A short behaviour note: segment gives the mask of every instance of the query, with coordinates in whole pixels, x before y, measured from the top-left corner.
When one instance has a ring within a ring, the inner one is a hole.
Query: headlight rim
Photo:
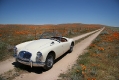
[[[41,61],[43,57],[42,53],[39,51],[38,50],[36,58],[36,62],[41,62]]]
[[[42,54],[39,50],[37,53],[37,57],[42,57]]]

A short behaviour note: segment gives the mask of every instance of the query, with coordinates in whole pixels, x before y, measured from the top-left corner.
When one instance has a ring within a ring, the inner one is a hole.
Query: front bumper
[[[45,62],[33,62],[32,60],[26,61],[22,59],[20,59],[17,57],[15,57],[17,62],[21,63],[22,64],[27,65],[33,67],[33,66],[36,67],[44,67],[45,66]]]

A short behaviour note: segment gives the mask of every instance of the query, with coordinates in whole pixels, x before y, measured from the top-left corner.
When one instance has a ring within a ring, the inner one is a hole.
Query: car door
[[[56,54],[56,58],[60,57],[64,52],[63,45],[63,43],[61,42],[57,42],[57,40],[53,46],[53,50],[54,50]]]
[[[62,38],[61,42],[63,46],[63,53],[67,52],[69,50],[70,46],[70,43],[66,40],[68,39]]]
[[[63,48],[63,53],[67,52],[69,50],[70,46],[69,42],[62,42]]]

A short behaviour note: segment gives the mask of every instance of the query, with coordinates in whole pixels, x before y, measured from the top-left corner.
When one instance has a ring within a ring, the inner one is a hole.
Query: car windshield
[[[54,37],[62,37],[60,36],[62,35],[57,32],[44,32],[40,37],[40,39],[50,39]]]

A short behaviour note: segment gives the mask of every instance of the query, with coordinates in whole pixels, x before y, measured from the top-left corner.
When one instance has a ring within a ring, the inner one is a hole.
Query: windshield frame
[[[61,39],[59,39],[61,42],[62,35],[58,32],[45,32],[43,33],[42,33],[39,39],[52,39],[54,37],[59,37]]]

